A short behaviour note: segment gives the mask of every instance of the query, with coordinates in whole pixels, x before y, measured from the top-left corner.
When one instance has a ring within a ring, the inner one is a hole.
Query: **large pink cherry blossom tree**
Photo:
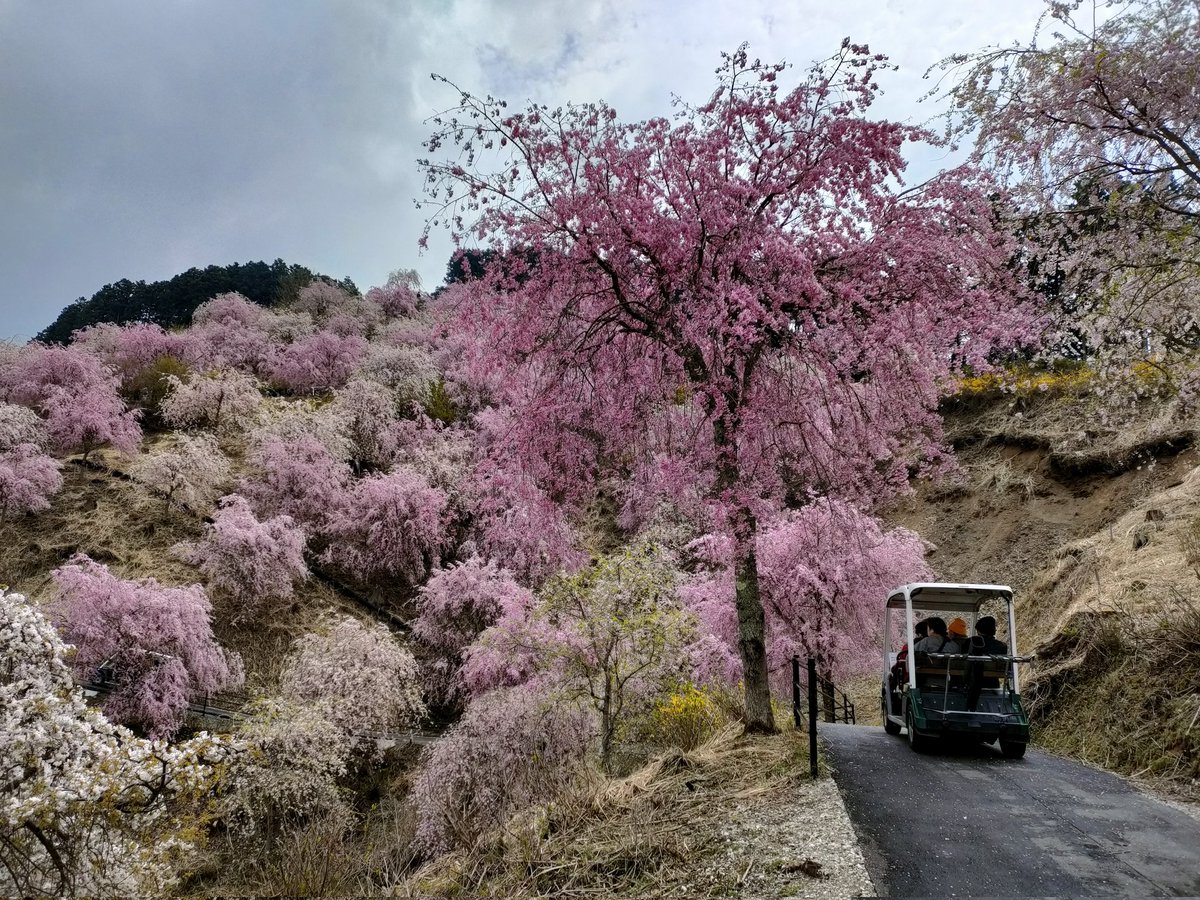
[[[459,239],[485,241],[496,251],[486,276],[462,294],[460,327],[482,329],[487,338],[470,345],[477,367],[504,371],[502,398],[517,411],[504,451],[560,498],[577,497],[605,469],[638,470],[665,453],[689,460],[688,479],[697,479],[734,544],[735,604],[749,731],[772,731],[765,625],[755,548],[760,518],[784,505],[828,493],[865,502],[894,494],[943,455],[936,405],[943,384],[962,363],[983,364],[991,350],[1021,334],[1025,320],[1005,271],[1009,242],[995,230],[986,187],[965,167],[904,190],[904,143],[931,140],[920,128],[867,119],[884,59],[846,41],[834,58],[813,67],[795,88],[784,88],[788,67],[751,60],[744,48],[724,57],[711,98],[699,107],[679,102],[674,116],[624,125],[604,103],[510,111],[504,102],[460,92],[457,107],[436,119],[425,162],[432,226],[445,223]]]

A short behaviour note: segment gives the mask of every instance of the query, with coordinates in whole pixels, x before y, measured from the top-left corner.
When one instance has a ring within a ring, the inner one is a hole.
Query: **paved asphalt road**
[[[821,724],[818,728],[880,896],[1046,897],[1115,896],[1200,896],[1200,821],[1166,804],[1143,795],[1116,776],[1030,749],[1024,760],[1005,760],[989,746],[934,749],[931,753],[913,753],[904,736],[890,737],[879,727]]]

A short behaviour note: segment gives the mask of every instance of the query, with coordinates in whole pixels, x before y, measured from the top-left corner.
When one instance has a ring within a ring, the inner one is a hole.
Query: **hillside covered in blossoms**
[[[220,290],[192,304],[200,269],[181,279],[183,301],[142,285],[106,320],[105,293],[63,315],[46,341],[0,345],[0,660],[0,888],[14,895],[417,890],[422,866],[458,866],[459,889],[488,890],[476,877],[512,822],[672,752],[676,761],[714,737],[776,735],[789,717],[792,657],[812,658],[822,679],[841,688],[880,668],[879,602],[894,585],[931,579],[997,580],[955,535],[978,527],[953,518],[963,496],[1013,497],[1020,448],[1042,452],[1021,502],[1036,496],[1043,460],[1069,490],[1164,459],[1183,480],[1195,428],[1197,158],[1194,6],[1160,1],[1032,52],[953,58],[951,133],[979,138],[975,157],[921,184],[905,184],[905,148],[946,146],[940,134],[871,117],[887,59],[850,41],[805,72],[751,58],[745,46],[723,56],[711,97],[668,118],[625,123],[604,103],[518,109],[442,82],[456,105],[433,120],[422,160],[430,230],[448,228],[458,246],[443,284],[425,287],[409,269],[366,291],[277,261],[260,296]],[[1053,550],[1089,533],[1077,525],[1019,545],[1030,567],[1013,575],[1034,595],[1021,612],[1048,644],[1078,631],[1087,578],[1062,571],[1094,549]],[[1091,646],[1040,674],[1046,714],[1095,659]],[[1182,499],[1172,509],[1170,568],[1195,566],[1195,527]],[[639,883],[610,859],[596,884]],[[1109,509],[1086,521],[1097,530],[1130,511]],[[418,752],[411,734],[437,735]]]

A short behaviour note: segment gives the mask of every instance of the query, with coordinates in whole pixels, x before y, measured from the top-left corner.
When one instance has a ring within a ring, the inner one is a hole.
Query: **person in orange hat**
[[[949,623],[947,631],[948,631],[949,642],[944,652],[953,653],[964,653],[968,652],[969,644],[966,622],[961,618],[957,617]],[[950,644],[954,644],[954,649],[951,649]]]

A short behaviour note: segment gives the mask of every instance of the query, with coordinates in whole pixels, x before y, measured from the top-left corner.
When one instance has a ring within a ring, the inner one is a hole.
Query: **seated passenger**
[[[996,627],[996,620],[989,615],[979,619],[976,624],[976,634],[971,640],[970,654],[975,655],[1007,655],[1008,651],[1007,644],[995,639]],[[993,689],[1001,687],[997,677],[984,677],[983,673],[986,663],[982,661],[970,662],[968,674],[967,708],[972,711],[976,709],[981,689]]]
[[[907,658],[909,654],[908,642],[905,642],[897,654],[896,660],[891,671],[890,689],[894,689],[897,685],[907,681]],[[914,643],[920,643],[928,634],[927,620],[922,620],[914,625]]]
[[[980,655],[1008,655],[1008,649],[1005,643],[995,638],[997,624],[995,619],[990,616],[983,616],[976,624],[976,636],[972,639],[971,652]]]
[[[928,629],[927,620],[922,620],[914,625],[914,643],[919,644],[928,634]],[[902,646],[897,656],[897,664],[908,656],[908,644],[906,641]]]
[[[944,652],[951,653],[967,653],[970,643],[967,634],[967,628],[966,623],[961,617],[957,617],[948,625],[948,630],[949,642]],[[950,649],[952,644],[955,649]]]
[[[936,616],[926,619],[929,634],[914,645],[914,650],[918,652],[931,653],[955,652],[955,645],[950,644],[947,632],[947,625],[942,618]]]

